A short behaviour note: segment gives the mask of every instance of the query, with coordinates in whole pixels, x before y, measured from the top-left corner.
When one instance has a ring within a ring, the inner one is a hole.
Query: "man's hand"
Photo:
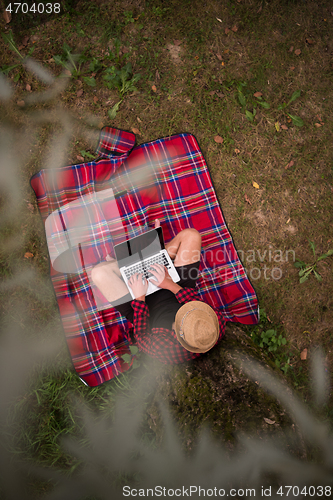
[[[133,274],[128,281],[128,284],[131,288],[134,295],[137,300],[145,300],[145,296],[147,292],[148,287],[148,283],[146,279],[144,278],[143,274]]]
[[[167,268],[166,267],[159,264],[154,264],[150,267],[149,271],[154,275],[154,278],[150,278],[151,283],[159,287],[160,288],[167,289],[171,290],[170,289],[174,283],[168,272]]]

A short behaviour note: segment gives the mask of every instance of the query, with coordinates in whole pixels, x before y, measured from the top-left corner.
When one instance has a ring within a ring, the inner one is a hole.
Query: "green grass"
[[[37,37],[19,50],[24,56],[34,47],[33,56],[54,74],[59,75],[62,69],[49,59],[61,53],[65,41],[76,54],[86,48],[87,60],[82,67],[82,75],[77,75],[55,100],[22,108],[15,103],[27,97],[26,84],[31,85],[33,92],[43,92],[47,87],[21,65],[8,73],[14,95],[4,107],[1,120],[7,126],[32,132],[26,142],[16,141],[14,151],[20,162],[15,178],[19,180],[19,200],[13,208],[9,182],[0,187],[0,274],[4,285],[0,292],[3,329],[24,327],[27,338],[46,341],[54,336],[63,342],[58,358],[67,360],[55,368],[37,368],[9,415],[14,415],[16,444],[19,455],[40,463],[74,471],[79,462],[61,448],[61,436],[84,438],[82,419],[72,408],[72,395],[111,418],[116,395],[129,390],[112,382],[93,390],[83,386],[71,369],[52,287],[48,275],[48,256],[43,228],[29,184],[30,176],[46,166],[51,137],[63,127],[54,120],[32,127],[29,113],[39,110],[53,110],[58,106],[74,115],[74,131],[64,163],[79,163],[77,156],[93,155],[94,143],[87,131],[97,134],[101,126],[110,125],[130,131],[134,126],[140,130],[139,143],[181,132],[189,132],[195,135],[208,163],[225,218],[237,248],[245,252],[252,249],[267,250],[271,244],[275,249],[294,250],[297,259],[310,264],[312,258],[307,239],[314,241],[317,256],[326,253],[333,244],[331,224],[333,180],[331,144],[333,121],[332,67],[330,42],[333,25],[330,2],[227,1],[203,3],[198,1],[154,1],[126,3],[118,1],[101,5],[91,2],[66,2],[64,15],[36,23],[32,18],[19,27],[13,18],[13,39],[19,48],[25,35]],[[288,343],[275,353],[263,352],[270,361],[288,365],[286,380],[310,402],[309,360],[300,361],[300,353],[306,347],[310,354],[323,344],[329,369],[333,370],[332,339],[332,256],[317,263],[323,279],[319,282],[312,276],[302,285],[293,262],[283,263],[283,278],[277,282],[262,278],[252,281],[261,305],[271,320],[245,331],[254,338],[268,329],[275,329]],[[196,384],[185,390],[180,406],[190,411],[187,397],[198,397],[198,409],[206,405],[218,429],[220,424],[212,398],[210,373],[194,373]],[[132,75],[142,75],[135,84],[137,91],[122,92],[123,100],[115,117],[111,120],[109,112],[120,97],[119,82],[107,88],[103,80],[105,69],[114,65],[119,72],[128,62],[132,65]],[[153,410],[142,432],[151,441],[160,433],[158,413]],[[1,65],[14,65],[18,60],[2,38],[0,44]],[[27,270],[33,271],[33,278],[24,282],[11,283],[12,278]],[[89,65],[94,60],[105,66],[93,78]],[[179,59],[173,59],[169,47],[180,41]],[[277,109],[297,91],[301,93],[286,109]],[[303,127],[295,126],[286,113],[302,118]],[[221,404],[218,409],[226,420],[229,436],[234,432]],[[269,103],[269,109],[262,108],[254,94],[261,91],[263,101]],[[332,405],[330,401],[325,409],[325,419],[332,420]],[[193,412],[190,426],[194,434],[199,421]],[[261,263],[243,262],[249,273]],[[95,87],[88,86],[81,76],[96,79]],[[87,126],[84,115],[92,114],[95,125]],[[251,122],[245,113],[254,109],[258,112]],[[121,378],[128,387],[132,380],[130,374]],[[214,141],[215,135],[223,136],[223,145]],[[271,269],[275,265],[266,258],[262,262]],[[185,382],[185,370],[181,370],[178,380]],[[162,393],[166,386],[165,380],[159,384]],[[25,252],[32,252],[33,258],[24,258]],[[261,186],[258,191],[251,184],[255,181]],[[35,206],[32,213],[28,208],[28,201]],[[224,32],[236,25],[237,31]],[[171,385],[178,388],[176,376]],[[296,163],[286,169],[291,159]]]

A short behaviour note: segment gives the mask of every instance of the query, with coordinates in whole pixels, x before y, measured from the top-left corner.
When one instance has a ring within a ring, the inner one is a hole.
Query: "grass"
[[[301,361],[300,354],[306,347],[310,355],[322,344],[327,368],[333,370],[332,337],[332,256],[319,261],[316,269],[322,277],[321,283],[312,275],[301,285],[293,258],[285,259],[290,249],[299,261],[311,264],[313,256],[308,240],[314,242],[317,258],[333,247],[331,221],[333,181],[331,140],[332,130],[332,86],[333,68],[331,60],[333,19],[329,2],[295,1],[212,1],[207,4],[196,1],[133,1],[98,4],[91,2],[65,2],[62,15],[40,18],[28,16],[23,24],[19,15],[3,31],[7,33],[12,25],[14,43],[20,48],[25,35],[31,38],[19,51],[25,56],[34,46],[33,57],[57,76],[64,69],[51,58],[61,53],[66,42],[76,54],[86,49],[88,61],[82,63],[82,74],[71,80],[58,99],[23,107],[16,104],[32,94],[25,88],[29,84],[33,92],[43,92],[47,87],[21,65],[7,73],[13,89],[13,97],[5,104],[1,120],[5,125],[29,132],[24,143],[16,143],[8,153],[8,163],[12,154],[20,159],[20,167],[13,177],[4,176],[0,191],[1,226],[0,271],[5,286],[0,290],[4,332],[10,327],[24,328],[28,338],[41,340],[57,338],[63,344],[58,356],[68,359],[53,291],[48,278],[48,257],[43,229],[29,184],[30,176],[47,165],[51,138],[64,128],[58,120],[31,127],[30,111],[61,109],[60,115],[73,113],[72,132],[67,152],[52,161],[69,164],[78,163],[77,156],[93,155],[100,127],[110,125],[128,130],[138,128],[137,142],[141,143],[180,132],[190,132],[196,136],[207,161],[224,215],[237,249],[243,251],[243,263],[257,293],[260,303],[270,320],[246,331],[253,337],[263,330],[274,329],[288,341],[277,354],[271,353],[267,357],[289,366],[284,377],[310,401],[308,360]],[[58,446],[61,435],[83,436],[79,415],[70,415],[70,393],[105,412],[111,411],[117,388],[111,383],[96,389],[85,388],[72,372],[70,364],[61,364],[57,369],[37,369],[13,410],[19,415],[26,413],[31,434],[18,434],[22,455],[30,449],[32,459],[71,470],[77,463]],[[89,65],[93,59],[118,70],[130,63],[133,75],[141,74],[134,87],[120,97],[119,84],[106,87],[101,69],[93,78]],[[20,62],[2,38],[0,44],[1,64],[10,66]],[[269,256],[269,248],[282,251],[283,259],[280,263]],[[10,281],[24,271],[33,271],[33,279]],[[274,280],[271,274],[274,267],[282,269],[281,279]],[[297,127],[287,114],[301,118],[305,125]],[[278,109],[296,92],[301,92],[285,109]],[[123,101],[112,119],[109,112],[122,97]],[[262,92],[262,100],[271,106],[263,108],[254,95]],[[82,79],[82,75],[97,80],[93,88]],[[324,415],[331,421],[332,409],[330,402]],[[222,145],[213,141],[216,134],[223,138]],[[257,111],[252,121],[246,111]],[[210,388],[210,382],[203,379],[202,386]],[[24,258],[26,252],[33,253],[33,258]],[[14,188],[19,194],[13,203]],[[246,103],[240,100],[240,88]],[[6,172],[15,171],[4,166]],[[109,60],[109,51],[115,55]]]

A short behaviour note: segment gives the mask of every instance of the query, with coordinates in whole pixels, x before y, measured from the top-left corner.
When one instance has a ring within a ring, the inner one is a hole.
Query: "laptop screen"
[[[164,249],[164,244],[162,228],[158,227],[117,245],[114,248],[119,267],[128,266],[153,255],[158,253],[160,250]]]

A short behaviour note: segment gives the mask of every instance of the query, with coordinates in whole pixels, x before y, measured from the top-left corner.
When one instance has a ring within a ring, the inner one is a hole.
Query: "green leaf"
[[[328,257],[332,255],[333,255],[333,249],[330,249],[328,252],[320,256],[317,260],[318,261]]]
[[[97,73],[103,66],[101,62],[96,58],[93,58],[89,65],[89,69],[91,72],[95,72]]]
[[[126,363],[130,363],[131,359],[131,356],[130,355],[126,353],[127,354],[125,354],[121,356],[122,358],[125,362]]]
[[[66,66],[66,65],[62,59],[63,58],[59,55],[54,55],[53,58],[54,62],[57,64],[64,66]]]
[[[262,106],[262,107],[266,109],[270,109],[270,104],[266,102],[259,102],[258,104]]]
[[[304,283],[307,279],[308,279],[309,275],[306,275],[300,278],[300,284]]]
[[[254,116],[250,111],[246,110],[245,113],[246,116],[248,120],[250,120],[252,123],[254,120]]]
[[[246,99],[242,92],[239,91],[238,94],[238,99],[242,107],[243,105],[243,108],[246,104]]]
[[[311,250],[312,249],[314,257],[315,257],[315,246],[314,242],[313,242],[308,239]]]
[[[299,268],[301,268],[305,266],[305,263],[301,261],[296,262],[294,263],[294,267]]]
[[[138,347],[134,345],[132,345],[131,344],[130,349],[132,355],[136,355],[139,351]]]
[[[280,361],[276,359],[275,361],[275,365],[279,368],[280,368]]]
[[[13,80],[15,81],[13,82],[17,82],[20,78],[21,75],[20,72],[16,75],[15,76]]]
[[[71,49],[65,42],[63,45],[63,51],[66,55],[67,57],[68,55],[71,51]]]
[[[20,64],[17,64],[13,65],[6,65],[1,68],[1,71],[2,73],[7,75],[11,70],[19,66],[20,66]]]
[[[132,368],[135,369],[136,369],[140,366],[140,362],[137,361],[139,360],[134,359],[132,364]]]
[[[320,274],[314,270],[313,271],[314,273],[317,279],[317,280],[321,282],[322,280],[322,278]]]
[[[287,113],[289,117],[290,117],[292,121],[295,126],[302,127],[304,124],[303,120],[300,117]]]
[[[282,345],[285,345],[287,343],[286,338],[282,338],[281,343],[282,341]]]
[[[292,102],[296,100],[299,96],[300,98],[301,92],[302,91],[298,90],[296,91],[292,94],[292,96],[290,100],[289,99],[288,105]]]
[[[110,119],[114,119],[115,118],[122,100],[115,104],[111,110],[108,110],[108,114]]]
[[[273,337],[271,336],[276,334],[276,330],[272,329],[266,331],[266,336],[269,337]]]
[[[80,150],[81,155],[84,157],[90,158],[93,159],[95,158],[95,156],[88,152],[84,150]]]
[[[279,105],[277,109],[280,110],[284,109],[287,105],[288,104],[284,103],[280,105]]]
[[[9,34],[1,33],[6,43],[8,43],[10,49],[16,53],[20,58],[20,59],[24,59],[24,58],[21,54],[17,48],[13,38],[12,32],[7,33]]]
[[[95,78],[91,77],[82,77],[83,81],[88,85],[94,87],[96,86],[96,82]]]
[[[299,271],[299,275],[300,277],[306,275],[310,274],[313,268],[313,266],[309,266],[311,267],[307,267],[306,269],[301,269],[303,270]]]

